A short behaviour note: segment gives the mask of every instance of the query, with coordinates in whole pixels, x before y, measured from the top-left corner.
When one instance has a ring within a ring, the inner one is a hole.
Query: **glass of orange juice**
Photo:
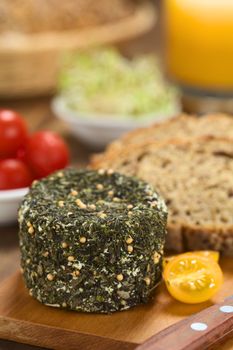
[[[220,92],[233,94],[233,0],[164,0],[165,27],[166,45],[166,67],[168,75],[183,86],[203,91]]]

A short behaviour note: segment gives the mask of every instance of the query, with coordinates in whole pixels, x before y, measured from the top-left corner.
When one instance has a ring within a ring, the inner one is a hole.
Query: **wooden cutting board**
[[[131,350],[154,334],[168,326],[180,320],[209,306],[213,303],[222,301],[226,297],[233,294],[233,259],[226,258],[221,261],[225,279],[222,289],[212,302],[208,302],[197,305],[186,305],[178,302],[171,298],[165,289],[163,284],[158,288],[154,300],[150,304],[139,306],[127,311],[115,313],[111,315],[87,314],[61,310],[55,308],[47,307],[41,304],[28,295],[19,272],[3,282],[0,286],[0,338],[56,349],[85,350]],[[221,350],[228,350],[233,349],[233,339],[222,345]]]

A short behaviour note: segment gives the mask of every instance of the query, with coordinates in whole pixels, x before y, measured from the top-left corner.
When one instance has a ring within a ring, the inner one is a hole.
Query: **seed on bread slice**
[[[166,141],[172,138],[186,138],[197,137],[207,135],[221,137],[233,138],[233,116],[218,113],[220,114],[211,114],[201,117],[190,116],[185,114],[182,114],[168,121],[148,127],[137,129],[125,134],[119,139],[109,145],[104,153],[95,155],[92,158],[92,165],[99,167],[98,163],[104,164],[105,160],[108,162],[108,158],[119,155],[125,147],[129,147],[129,145],[135,146],[143,142],[148,141],[154,142],[157,141]]]
[[[165,199],[169,209],[168,231],[167,248],[178,251],[187,250],[210,249],[218,250],[226,255],[233,255],[233,142],[227,139],[211,137],[202,137],[188,141],[180,139],[162,143],[154,142],[147,142],[133,147],[129,146],[116,157],[113,156],[98,166],[102,167],[111,168],[128,175],[134,175],[148,182],[159,190]]]

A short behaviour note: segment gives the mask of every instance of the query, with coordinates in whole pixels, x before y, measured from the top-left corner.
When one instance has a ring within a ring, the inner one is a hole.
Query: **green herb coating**
[[[135,178],[125,176],[111,171],[105,171],[79,170],[71,168],[55,173],[33,184],[29,192],[24,198],[19,213],[19,232],[21,255],[21,266],[26,285],[31,295],[46,305],[86,312],[110,313],[119,310],[124,310],[138,304],[147,302],[152,296],[154,290],[161,278],[161,265],[166,231],[167,211],[163,200],[148,184]]]

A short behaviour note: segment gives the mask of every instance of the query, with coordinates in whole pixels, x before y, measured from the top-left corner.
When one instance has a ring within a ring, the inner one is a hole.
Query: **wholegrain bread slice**
[[[189,141],[180,139],[161,143],[155,142],[146,142],[126,148],[115,156],[105,159],[103,163],[99,162],[97,167],[111,168],[127,175],[134,175],[146,181],[155,187],[165,199],[169,209],[168,231],[167,248],[177,251],[205,249],[215,249],[226,255],[233,256],[233,142],[229,139],[210,137],[200,137]]]
[[[93,156],[91,161],[93,165],[98,167],[98,164],[103,164],[113,157],[116,157],[121,154],[122,150],[127,147],[132,147],[146,141],[160,141],[166,141],[172,138],[184,138],[197,137],[207,135],[221,137],[233,138],[233,116],[218,113],[220,114],[211,114],[201,117],[199,117],[182,114],[170,120],[159,124],[155,124],[149,127],[137,129],[125,134],[119,139],[109,145],[104,153],[95,155]]]

